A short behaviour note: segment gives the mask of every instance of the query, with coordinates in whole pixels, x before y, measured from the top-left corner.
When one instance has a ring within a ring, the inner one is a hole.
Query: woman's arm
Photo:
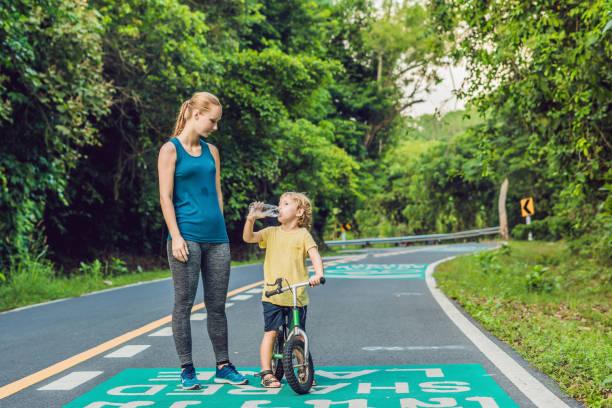
[[[158,174],[159,180],[160,202],[163,216],[169,231],[172,238],[172,253],[174,257],[183,262],[186,262],[188,257],[188,249],[178,227],[173,201],[174,176],[177,154],[175,146],[171,142],[167,142],[161,147],[158,159]]]
[[[220,176],[220,157],[218,149],[213,145],[207,143],[212,154],[215,162],[216,172],[216,187],[219,204],[222,213],[223,215],[223,199],[221,187]]]

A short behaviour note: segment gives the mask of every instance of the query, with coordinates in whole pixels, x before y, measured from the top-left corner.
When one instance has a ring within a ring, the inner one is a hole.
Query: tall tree
[[[83,156],[82,151],[84,147],[98,144],[100,139],[96,127],[96,120],[108,112],[110,101],[110,85],[102,78],[101,43],[101,30],[98,15],[83,1],[48,0],[44,2],[25,0],[0,0],[0,121],[0,130],[2,137],[0,160],[0,232],[0,268],[13,257],[34,252],[35,257],[45,249],[43,216],[48,200],[55,199],[63,206],[68,205],[66,187],[76,165]]]
[[[599,189],[612,175],[606,171],[612,161],[612,122],[610,118],[612,99],[612,48],[608,23],[612,12],[612,2],[601,0],[588,1],[570,0],[563,2],[497,2],[434,0],[430,4],[441,35],[447,35],[454,44],[454,56],[466,59],[469,77],[462,96],[471,97],[475,105],[488,121],[474,132],[479,139],[486,169],[501,181],[507,174],[513,186],[523,186],[523,193],[534,194],[540,214],[557,216],[556,226],[566,224],[565,235],[580,234],[593,228],[600,228],[601,223],[593,221],[606,192]]]

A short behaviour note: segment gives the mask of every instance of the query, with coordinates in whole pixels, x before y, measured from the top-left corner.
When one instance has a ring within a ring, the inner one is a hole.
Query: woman
[[[223,215],[223,202],[220,184],[220,161],[218,148],[199,139],[205,139],[216,130],[222,113],[221,105],[215,96],[206,92],[198,92],[182,105],[177,120],[173,136],[160,150],[158,164],[160,199],[163,215],[169,231],[167,246],[168,256],[174,287],[174,304],[172,324],[175,344],[182,369],[181,384],[183,389],[199,389],[200,385],[193,365],[190,316],[201,273],[204,287],[204,296],[207,312],[207,328],[216,358],[216,370],[215,383],[245,384],[249,381],[230,363],[228,356],[227,319],[225,313],[225,304],[230,272],[230,248]]]

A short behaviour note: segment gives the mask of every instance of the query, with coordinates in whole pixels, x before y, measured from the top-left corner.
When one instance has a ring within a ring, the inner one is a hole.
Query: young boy
[[[264,279],[267,284],[272,284],[279,278],[283,278],[283,286],[299,283],[308,280],[311,287],[318,285],[324,274],[323,263],[318,251],[317,246],[309,232],[312,216],[312,209],[310,201],[304,194],[293,192],[286,192],[280,197],[278,221],[282,224],[276,227],[269,227],[253,233],[254,220],[266,217],[261,210],[263,203],[259,202],[251,209],[244,226],[243,237],[244,241],[250,243],[259,243],[261,248],[266,248],[266,254],[264,264]],[[287,291],[269,298],[262,294],[262,299],[265,325],[264,334],[260,348],[260,354],[262,370],[260,373],[262,386],[268,388],[277,388],[282,386],[271,371],[272,352],[278,331],[283,321],[283,313],[290,313],[293,300],[291,292]],[[305,325],[308,297],[305,286],[297,289],[298,304],[304,306],[299,308],[300,326],[304,329]],[[315,275],[309,278],[305,260],[307,253],[315,270]]]

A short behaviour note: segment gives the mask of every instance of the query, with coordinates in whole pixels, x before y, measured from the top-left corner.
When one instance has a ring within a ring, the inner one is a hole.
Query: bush
[[[533,238],[537,240],[550,240],[555,241],[569,236],[571,231],[571,221],[565,217],[557,216],[550,216],[541,220],[533,220],[530,225],[524,224],[518,224],[512,229],[511,234],[513,238],[523,240],[527,239],[529,232],[532,232]]]
[[[546,273],[550,268],[538,264],[531,267],[525,276],[525,283],[528,292],[536,292],[538,293],[545,292],[549,293],[560,287],[560,281],[559,277],[551,277]]]

